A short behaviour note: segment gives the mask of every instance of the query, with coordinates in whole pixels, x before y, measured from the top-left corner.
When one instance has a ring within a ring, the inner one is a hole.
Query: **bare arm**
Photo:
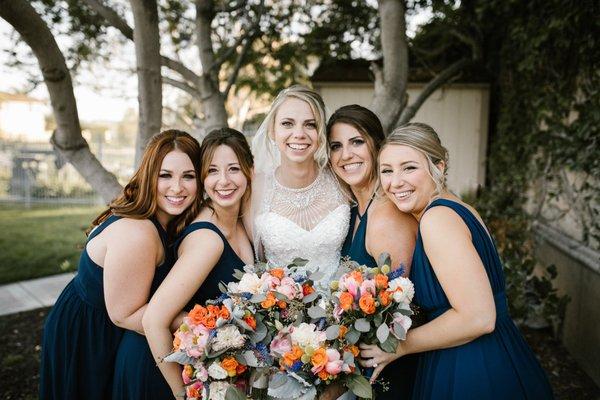
[[[143,325],[153,356],[166,380],[174,394],[180,393],[184,388],[180,366],[174,363],[165,363],[160,360],[172,350],[172,334],[169,328],[171,323],[193,296],[218,261],[223,251],[224,245],[220,237],[213,231],[203,229],[191,233],[184,239],[179,249],[179,258],[167,276],[153,296],[143,317]]]
[[[109,317],[117,326],[138,332],[143,334],[142,317],[147,304],[151,284],[157,265],[163,257],[162,243],[152,222],[144,220],[123,219],[109,228],[110,232],[106,239],[106,251],[103,268],[104,296]]]
[[[403,355],[458,346],[470,342],[478,337],[493,331],[495,327],[495,305],[489,280],[481,260],[471,241],[470,232],[460,217],[448,207],[436,207],[426,212],[421,221],[421,235],[423,239],[424,248],[436,275],[450,303],[450,309],[430,322],[408,332],[406,340],[400,342],[396,354],[385,353],[376,346],[361,345],[361,357],[373,359],[365,361],[362,365],[371,366],[373,362],[378,363],[373,380],[390,361]]]
[[[376,205],[369,216],[366,235],[366,248],[369,254],[376,260],[382,252],[389,252],[392,262],[391,268],[395,269],[402,265],[405,271],[404,275],[409,276],[416,239],[418,223],[412,215],[400,212],[389,200],[384,199],[382,203],[374,204]]]

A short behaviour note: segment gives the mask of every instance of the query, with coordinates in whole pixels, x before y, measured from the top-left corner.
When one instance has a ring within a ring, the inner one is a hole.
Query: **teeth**
[[[227,190],[216,190],[216,192],[222,196],[227,196],[233,193],[235,189],[229,189]]]
[[[185,196],[166,196],[167,200],[172,203],[178,204],[183,202],[185,198]]]
[[[304,150],[308,148],[310,146],[307,144],[298,144],[288,143],[287,146],[295,150]]]
[[[411,191],[405,191],[397,193],[394,194],[396,198],[401,200],[406,198],[413,192]]]
[[[351,163],[353,164],[348,164],[343,166],[343,169],[348,172],[352,172],[358,169],[359,169],[362,164],[363,163]]]

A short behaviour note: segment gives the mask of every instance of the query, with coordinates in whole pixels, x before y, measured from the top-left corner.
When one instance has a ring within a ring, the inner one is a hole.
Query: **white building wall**
[[[48,142],[50,133],[45,131],[45,115],[49,112],[45,104],[40,102],[12,101],[0,101],[0,133],[5,139],[32,142]]]
[[[431,95],[419,110],[412,121],[426,123],[432,126],[438,133],[443,144],[448,150],[450,155],[448,179],[448,185],[450,189],[458,194],[469,192],[484,184],[485,178],[485,163],[488,129],[489,105],[489,86],[484,84],[453,84],[438,90]],[[340,107],[349,104],[357,104],[368,107],[372,99],[373,89],[371,84],[365,83],[315,83],[315,88],[321,93],[328,109],[328,116]],[[424,84],[411,84],[408,89],[409,103],[418,96]]]

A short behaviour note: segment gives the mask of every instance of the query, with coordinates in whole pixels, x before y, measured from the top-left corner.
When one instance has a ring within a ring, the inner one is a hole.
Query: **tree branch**
[[[253,42],[254,36],[250,36],[252,37],[248,37],[236,61],[236,63],[232,72],[228,79],[227,85],[223,93],[223,98],[227,99],[229,91],[237,79],[240,70],[243,64],[243,61],[251,46]]]
[[[104,4],[104,0],[83,0],[89,7],[101,16],[112,26],[117,29],[128,39],[133,41],[133,30],[119,14],[111,8]],[[171,58],[165,56],[161,56],[161,64],[179,74],[185,79],[195,84],[200,80],[200,76],[195,73],[180,62]]]
[[[463,68],[472,63],[471,58],[463,58],[451,65],[430,81],[416,99],[410,106],[405,107],[400,116],[397,125],[403,125],[409,122],[414,116],[418,110],[431,94],[459,73]]]
[[[184,82],[168,77],[163,77],[162,79],[164,84],[167,84],[171,86],[179,89],[189,94],[193,97],[196,98],[200,98],[202,97],[199,91],[195,88]]]

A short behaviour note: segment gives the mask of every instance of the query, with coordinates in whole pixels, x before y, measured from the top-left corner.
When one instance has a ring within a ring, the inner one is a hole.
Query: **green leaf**
[[[377,328],[376,335],[380,343],[384,343],[387,339],[389,335],[390,331],[388,325],[384,323]]]
[[[373,395],[371,386],[367,379],[361,375],[355,374],[350,376],[347,382],[346,386],[357,396],[361,398],[368,399],[372,399]]]
[[[328,340],[334,340],[338,338],[340,330],[340,325],[330,325],[326,330],[326,335]]]
[[[361,333],[353,328],[350,328],[348,332],[347,332],[345,336],[345,340],[350,344],[354,344],[358,342],[360,338],[361,334]]]
[[[245,400],[247,399],[244,393],[238,388],[232,385],[229,385],[225,394],[225,400]]]
[[[370,331],[371,326],[369,321],[368,320],[364,318],[359,318],[361,319],[356,320],[354,324],[355,329],[360,332],[366,333]]]

